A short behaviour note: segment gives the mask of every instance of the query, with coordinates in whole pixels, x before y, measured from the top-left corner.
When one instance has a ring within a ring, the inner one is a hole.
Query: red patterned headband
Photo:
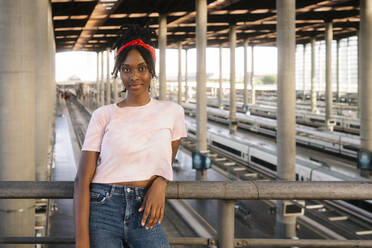
[[[121,51],[127,47],[132,46],[141,46],[147,49],[151,53],[155,66],[156,58],[155,53],[155,49],[151,46],[146,44],[140,39],[138,37],[138,39],[131,41],[123,45],[117,52],[116,57],[120,54]]]

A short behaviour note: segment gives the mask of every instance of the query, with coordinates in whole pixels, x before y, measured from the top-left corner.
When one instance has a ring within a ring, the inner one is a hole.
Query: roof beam
[[[212,12],[220,9],[225,8],[237,2],[239,2],[239,0],[234,0],[218,1],[218,0],[211,3],[207,6],[207,10],[208,14]],[[186,15],[182,17],[181,17],[174,21],[167,24],[168,30],[178,26],[179,24],[183,23],[187,23],[195,20],[196,12],[197,11],[193,11]]]
[[[97,3],[83,29],[73,48],[73,50],[79,50],[84,47],[87,42],[93,35],[99,27],[99,26],[103,25],[108,18],[109,18],[110,14],[114,13],[115,9],[123,2],[123,0],[115,1],[117,0],[109,1],[103,1],[101,0],[97,2]]]

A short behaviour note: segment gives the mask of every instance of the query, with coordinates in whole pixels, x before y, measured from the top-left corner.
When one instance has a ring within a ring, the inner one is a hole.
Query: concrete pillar
[[[337,102],[339,102],[340,96],[340,81],[339,72],[340,74],[339,67],[339,62],[340,46],[340,39],[337,40],[336,57],[336,80],[337,88],[337,92],[336,96]]]
[[[247,39],[244,43],[244,94],[243,92],[244,96],[243,105],[246,106],[248,105],[248,69],[247,71],[248,63],[248,54],[247,48],[248,44],[248,40]]]
[[[107,74],[106,77],[106,93],[105,104],[111,104],[111,83],[110,78],[111,80],[110,73],[110,48],[107,48],[106,51],[106,62],[107,60],[106,67]]]
[[[235,59],[236,37],[236,28],[235,23],[234,25],[230,25],[229,39],[230,49],[230,87],[229,118],[229,131],[231,134],[235,134],[237,129],[236,112],[236,102],[235,81]]]
[[[251,89],[251,104],[255,104],[256,99],[255,94],[254,84],[253,80],[254,74],[254,47],[252,43],[251,48],[251,72],[249,80],[250,81]]]
[[[361,0],[360,3],[360,61],[360,80],[361,78],[360,85],[360,103],[360,113],[361,127],[360,131],[361,143],[361,150],[372,152],[372,100],[371,96],[372,92],[372,46],[371,48],[372,40],[372,1],[368,0]],[[366,177],[371,177],[371,173],[366,171],[362,171],[361,174]]]
[[[206,106],[207,108],[206,99],[206,55],[207,39],[206,35],[207,29],[207,0],[196,0],[195,4],[196,6],[196,38],[197,60],[197,75],[196,79],[197,83],[196,101],[197,105],[196,111],[197,127],[197,137],[198,137],[196,149],[200,152],[207,152],[207,129],[207,117]]]
[[[303,75],[302,81],[303,79],[303,101],[307,100],[306,99],[305,93],[306,89],[305,78],[306,62],[306,56],[305,58],[306,52],[306,44],[303,44],[303,73],[302,77]]]
[[[218,105],[220,109],[223,109],[223,88],[222,83],[223,85],[222,67],[222,45],[220,45],[219,50],[219,83],[218,100]]]
[[[178,42],[178,104],[182,105],[182,43],[180,42]]]
[[[333,101],[332,103],[333,98],[332,93],[332,48],[333,30],[332,23],[333,22],[329,21],[325,23],[326,28],[325,28],[326,50],[326,91],[325,93],[326,109],[325,117],[326,123],[327,125],[328,121],[332,119],[332,107]]]
[[[101,57],[100,55],[101,61],[101,65],[100,63],[101,67],[100,80],[100,106],[103,106],[105,102],[105,98],[104,81],[104,51],[101,51]]]
[[[296,147],[295,132],[296,128],[295,115],[296,98],[295,91],[295,6],[295,0],[276,0],[277,12],[277,38],[276,43],[278,50],[278,86],[277,107],[278,111],[277,118],[277,152],[278,156],[277,165],[277,175],[281,180],[295,181],[295,165]],[[295,217],[289,216],[284,216],[282,211],[283,205],[282,201],[278,201],[277,206],[276,231],[277,236],[284,238],[290,238],[295,232],[295,225],[296,221]]]
[[[34,64],[35,68],[35,84],[36,88],[35,95],[36,110],[35,123],[35,147],[36,165],[35,163],[36,172],[35,179],[38,181],[43,181],[47,180],[48,147],[49,143],[49,131],[51,118],[50,117],[51,106],[53,106],[50,101],[52,100],[51,96],[55,92],[51,92],[50,77],[51,72],[50,67],[50,46],[48,42],[48,12],[49,2],[46,0],[40,0],[35,2],[35,8],[36,12],[35,21],[35,47],[33,51],[35,52],[35,60]]]
[[[361,45],[360,40],[361,42],[360,34],[360,30],[357,31],[358,43],[357,57],[358,56],[357,62],[358,74],[357,91],[358,100],[357,105],[358,103],[357,110],[357,117],[360,118],[361,118],[360,111],[361,113]]]
[[[207,140],[207,117],[206,84],[206,55],[207,39],[206,35],[207,31],[207,0],[195,0],[196,12],[196,35],[197,63],[196,86],[196,112],[197,134],[197,139],[196,150],[201,153],[204,153],[208,151]],[[196,171],[196,180],[206,180],[206,171]]]
[[[276,219],[276,223],[274,231],[275,235],[275,238],[289,238],[296,237],[296,217],[292,216],[283,216],[284,207],[283,200],[277,200],[276,205],[277,206],[276,211],[277,212]]]
[[[120,77],[118,76],[117,78],[113,78],[113,100],[115,104],[118,100],[119,99],[118,94],[118,81],[120,84]],[[114,56],[117,52],[117,49],[114,50]],[[152,88],[153,92],[155,92],[155,88]],[[153,84],[152,87],[154,87]]]
[[[185,101],[186,103],[189,101],[189,97],[188,80],[188,58],[187,53],[188,55],[188,49],[185,49]]]
[[[217,215],[219,216],[218,221],[218,247],[223,248],[233,248],[234,246],[235,224],[234,226],[235,216],[235,202],[231,200],[221,200],[219,201],[218,210],[219,214]]]
[[[120,77],[116,77],[118,78],[113,78],[113,100],[115,104],[118,100],[119,99],[118,94],[118,82],[120,82]],[[152,89],[154,93],[155,89],[155,88]],[[116,50],[115,53],[116,55]]]
[[[159,18],[159,35],[158,39],[159,55],[160,56],[159,63],[159,99],[161,100],[165,100],[166,98],[166,56],[167,36],[167,19],[166,14],[161,14]]]
[[[52,145],[54,145],[54,141],[55,137],[54,133],[55,125],[56,102],[56,92],[55,69],[55,60],[56,48],[54,30],[52,16],[52,9],[50,1],[49,0],[48,9],[47,7],[48,16],[47,20],[48,24],[47,23],[48,28],[49,50],[50,50],[49,57],[50,62],[49,65],[50,71],[49,75],[50,79],[49,84],[50,95],[49,120],[49,143],[48,152],[51,153],[52,151]]]
[[[350,63],[346,62],[346,66],[345,71],[346,78],[345,82],[346,80],[347,90],[345,91],[348,91],[350,87],[350,83],[351,83],[349,79],[349,64]],[[350,44],[349,39],[347,39],[346,46],[346,52],[345,61],[349,61],[349,48]]]
[[[98,52],[96,52],[97,56],[97,62],[96,66],[97,64],[96,80],[96,88],[97,92],[96,97],[96,107],[97,109],[100,104],[100,99],[99,101],[100,97],[99,97],[100,95],[100,79],[99,75],[100,77],[99,69],[100,69],[99,65],[100,61],[99,57],[100,53]]]
[[[311,112],[316,112],[316,107],[317,101],[315,87],[315,79],[316,81],[315,74],[315,69],[316,71],[315,64],[315,53],[316,55],[315,46],[315,38],[312,38],[311,41]]]
[[[35,59],[40,55],[34,56],[39,52],[35,50],[37,40],[35,31],[39,25],[46,27],[48,23],[42,23],[37,14],[41,12],[42,2],[16,0],[12,1],[1,0],[0,6],[0,103],[0,181],[35,181],[35,98],[37,81],[35,83]],[[35,199],[18,199],[16,200],[0,200],[0,217],[1,221],[0,230],[0,236],[34,236],[35,214]],[[5,245],[1,247],[34,247],[34,245]]]

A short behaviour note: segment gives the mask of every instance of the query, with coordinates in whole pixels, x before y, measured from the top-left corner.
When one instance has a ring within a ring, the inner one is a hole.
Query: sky
[[[56,78],[57,82],[65,81],[72,76],[77,76],[83,81],[95,81],[97,76],[97,53],[93,52],[62,52],[56,54]],[[261,75],[264,74],[277,74],[277,51],[276,47],[260,47],[258,46],[254,48],[254,56],[255,74]],[[206,60],[207,72],[211,74],[211,78],[218,78],[219,74],[219,48],[207,48],[207,56]],[[166,68],[167,78],[172,79],[176,79],[178,74],[178,49],[167,49],[166,54]],[[244,52],[243,47],[238,47],[236,50],[236,56],[235,60],[236,64],[236,78],[238,81],[243,79],[244,71]],[[222,55],[222,70],[223,78],[228,79],[230,71],[230,53],[228,48],[223,48]],[[188,49],[188,73],[191,75],[196,73],[196,49]],[[247,71],[251,70],[250,60],[251,56],[251,48],[248,46],[248,62]],[[185,73],[185,49],[182,52],[182,72]],[[114,56],[112,52],[110,55],[110,71],[112,71]],[[159,65],[157,62],[156,67],[157,75],[159,70]],[[106,57],[104,60],[104,67],[106,72]],[[156,48],[157,59],[159,54]],[[104,78],[106,78],[106,74],[104,74]]]

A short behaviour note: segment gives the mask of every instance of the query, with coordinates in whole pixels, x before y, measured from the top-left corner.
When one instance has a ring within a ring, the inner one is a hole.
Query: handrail
[[[372,247],[372,240],[329,240],[307,239],[296,240],[290,239],[253,239],[234,239],[234,247],[250,247],[254,246],[267,247],[267,246],[272,247],[292,247],[296,246],[311,247],[335,247],[339,248],[344,247]],[[74,237],[0,237],[0,244],[70,244],[70,245],[75,243]],[[213,238],[195,237],[180,237],[178,238],[168,238],[169,243],[172,245],[198,245],[205,246],[216,245],[218,242],[218,240]]]
[[[368,200],[372,199],[372,182],[367,181],[355,182],[302,182],[280,181],[237,181],[233,182],[211,181],[176,181],[168,184],[165,196],[169,199],[200,199],[241,200],[267,200],[271,199],[276,200],[290,200],[294,199],[301,200],[313,199],[320,200]],[[0,181],[0,199],[11,199],[60,198],[72,198],[74,187],[73,182],[67,181],[56,181],[52,182],[44,181]]]
[[[236,200],[266,200],[270,199],[283,200],[304,200],[309,199],[326,200],[367,200],[372,199],[372,182],[300,182],[278,181],[243,181],[225,182],[221,181],[217,182],[209,181],[178,181],[176,182],[170,182],[167,187],[166,196],[169,199],[219,199],[226,203],[230,203]],[[0,181],[0,199],[26,199],[47,198],[54,199],[73,198],[74,182],[68,181],[56,181],[52,182],[46,181]],[[280,247],[296,246],[303,247],[372,247],[372,241],[368,240],[302,240],[280,239],[234,239],[234,237],[226,237],[232,242],[226,246],[220,244],[220,248],[229,247],[271,246]],[[73,237],[0,237],[0,244],[72,244],[75,242]],[[171,245],[216,245],[220,241],[226,239],[225,234],[220,234],[218,238],[191,237],[177,238],[168,238]],[[231,207],[235,204],[225,204]]]

